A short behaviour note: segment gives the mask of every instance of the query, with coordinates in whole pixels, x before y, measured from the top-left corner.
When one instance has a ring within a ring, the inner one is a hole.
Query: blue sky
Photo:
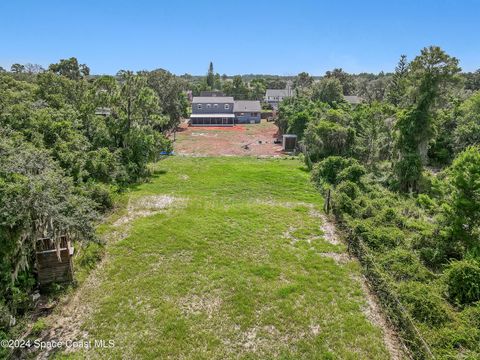
[[[281,0],[205,1],[174,0],[166,1],[132,1],[114,0],[56,1],[25,0],[20,2],[3,0],[0,4],[0,67],[9,68],[12,63],[37,63],[45,66],[62,58],[74,56],[89,66],[94,74],[113,74],[122,69],[137,70],[163,68],[178,74],[205,74],[209,61],[213,61],[216,72],[230,74],[265,73],[283,75],[294,75],[304,70],[318,76],[335,67],[341,67],[350,72],[367,72],[392,71],[400,55],[404,52],[411,60],[423,46],[439,45],[451,55],[456,56],[465,72],[480,69],[480,0],[470,0],[338,1]]]

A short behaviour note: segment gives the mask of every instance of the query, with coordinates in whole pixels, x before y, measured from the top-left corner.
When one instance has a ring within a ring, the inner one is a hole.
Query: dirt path
[[[367,300],[367,305],[364,312],[369,321],[382,330],[383,337],[385,345],[389,352],[392,360],[398,360],[407,359],[405,348],[398,337],[395,331],[389,323],[381,309],[381,306],[376,295],[370,288],[367,280],[363,275],[355,279],[359,282]],[[335,224],[325,215],[321,213],[320,217],[322,220],[322,230],[324,233],[324,239],[333,244],[338,244],[342,242],[336,228]],[[347,254],[337,254],[335,253],[330,256],[340,263],[346,262],[346,257],[351,261],[357,261]]]

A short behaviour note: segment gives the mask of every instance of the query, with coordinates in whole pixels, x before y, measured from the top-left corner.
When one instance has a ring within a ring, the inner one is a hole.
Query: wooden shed
[[[62,236],[59,244],[57,244],[49,238],[43,238],[36,241],[36,259],[38,274],[38,281],[41,287],[53,282],[68,282],[73,281],[73,263],[72,259],[74,250],[70,240],[66,236]]]

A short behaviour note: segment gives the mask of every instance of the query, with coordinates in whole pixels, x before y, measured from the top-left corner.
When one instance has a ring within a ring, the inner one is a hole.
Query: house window
[[[211,108],[211,104],[207,104],[206,106],[208,108],[206,109]]]
[[[198,104],[197,107],[197,109],[201,110],[202,108],[202,104]]]
[[[229,108],[229,104],[225,104],[224,107],[225,110],[228,110]]]
[[[213,106],[214,108],[218,108],[218,104],[214,104]]]

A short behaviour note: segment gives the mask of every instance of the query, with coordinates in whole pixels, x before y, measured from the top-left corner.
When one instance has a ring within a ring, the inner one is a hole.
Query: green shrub
[[[334,192],[333,199],[333,210],[338,214],[342,213],[346,213],[352,215],[356,214],[359,210],[359,206],[353,201],[360,195],[360,190],[358,186],[354,183],[350,181],[344,181],[336,187]]]
[[[449,235],[448,229],[439,230],[435,229],[432,233],[425,231],[417,234],[413,239],[412,244],[412,248],[418,251],[421,260],[428,266],[434,268],[438,268],[442,265],[448,262],[448,260],[458,258],[459,254],[464,253],[460,243],[453,241]]]
[[[115,175],[120,165],[117,152],[111,152],[107,147],[103,147],[96,150],[91,151],[87,153],[87,160],[85,166],[86,169],[90,175],[90,177],[99,181],[106,182],[110,182],[115,179]]]
[[[414,281],[399,283],[398,290],[399,297],[402,303],[413,317],[418,321],[429,325],[436,326],[441,325],[450,319],[447,313],[448,310],[444,304],[442,298],[435,293],[434,289],[422,283]]]
[[[462,321],[470,326],[475,328],[480,329],[480,302],[471,306],[467,306],[461,313],[461,317]]]
[[[364,234],[364,241],[373,249],[391,248],[399,245],[403,242],[404,238],[404,233],[397,228],[385,226],[376,226],[370,231]]]
[[[395,249],[385,254],[380,260],[385,271],[397,281],[414,280],[422,281],[431,278],[432,274],[423,266],[415,254],[408,250],[402,249]]]
[[[37,336],[41,334],[41,332],[47,328],[47,325],[44,319],[42,318],[40,319],[39,319],[33,324],[31,329],[31,333],[33,336]]]
[[[79,252],[77,256],[76,261],[81,268],[88,270],[86,271],[92,270],[96,266],[103,256],[105,250],[103,245],[91,242],[84,245]]]
[[[344,193],[335,193],[333,197],[333,206],[332,206],[334,213],[338,215],[338,216],[342,216],[343,213],[353,215],[357,212],[358,208],[354,201],[346,194]]]
[[[435,207],[435,203],[428,195],[424,194],[419,194],[416,200],[417,205],[424,209],[429,210],[433,209]]]
[[[480,267],[477,262],[469,260],[464,260],[460,261],[456,261],[452,262],[444,274],[449,298],[455,303],[460,304],[470,304],[480,300]]]
[[[312,179],[315,184],[321,184],[322,182],[326,182],[330,184],[335,185],[339,182],[339,174],[345,169],[351,166],[355,165],[362,166],[354,159],[350,158],[346,158],[339,156],[329,156],[318,163],[314,166],[312,174]],[[344,173],[344,176],[353,176],[359,169],[352,168],[350,172]]]
[[[16,287],[12,287],[12,295],[11,306],[14,310],[16,314],[23,315],[26,311],[30,309],[31,305],[30,297],[29,296],[27,292],[22,289]]]
[[[329,156],[344,156],[350,154],[355,137],[355,132],[351,127],[347,127],[335,122],[329,121],[325,119],[313,119],[309,122],[305,132],[305,142],[308,146],[313,160],[317,160]]]
[[[403,241],[405,236],[403,232],[396,227],[386,226],[380,226],[374,223],[371,218],[367,220],[354,220],[349,225],[351,228],[354,235],[362,239],[368,246],[370,248],[374,250],[378,250],[387,248],[391,248],[404,242]]]
[[[110,186],[100,183],[89,182],[89,183],[85,185],[84,190],[84,194],[90,198],[94,201],[96,206],[95,210],[96,210],[102,213],[113,208],[113,201],[111,193]]]
[[[335,191],[338,193],[342,193],[347,195],[347,196],[353,200],[354,200],[359,196],[360,192],[358,185],[357,185],[351,181],[345,180],[347,181],[343,181],[337,186]]]
[[[479,354],[472,351],[467,351],[468,348],[473,349],[478,348],[478,344],[480,340],[480,329],[468,326],[461,323],[454,322],[447,324],[433,333],[433,345],[437,348],[442,349],[439,358],[451,359],[456,358],[455,355],[458,349],[462,348],[462,359],[478,359]]]
[[[345,181],[347,180],[355,183],[359,183],[360,182],[360,178],[366,173],[365,167],[354,160],[352,160],[352,164],[342,170],[337,176],[339,181]]]
[[[374,206],[370,203],[367,203],[363,208],[363,210],[361,214],[361,217],[364,219],[370,218],[376,215],[376,210]]]

